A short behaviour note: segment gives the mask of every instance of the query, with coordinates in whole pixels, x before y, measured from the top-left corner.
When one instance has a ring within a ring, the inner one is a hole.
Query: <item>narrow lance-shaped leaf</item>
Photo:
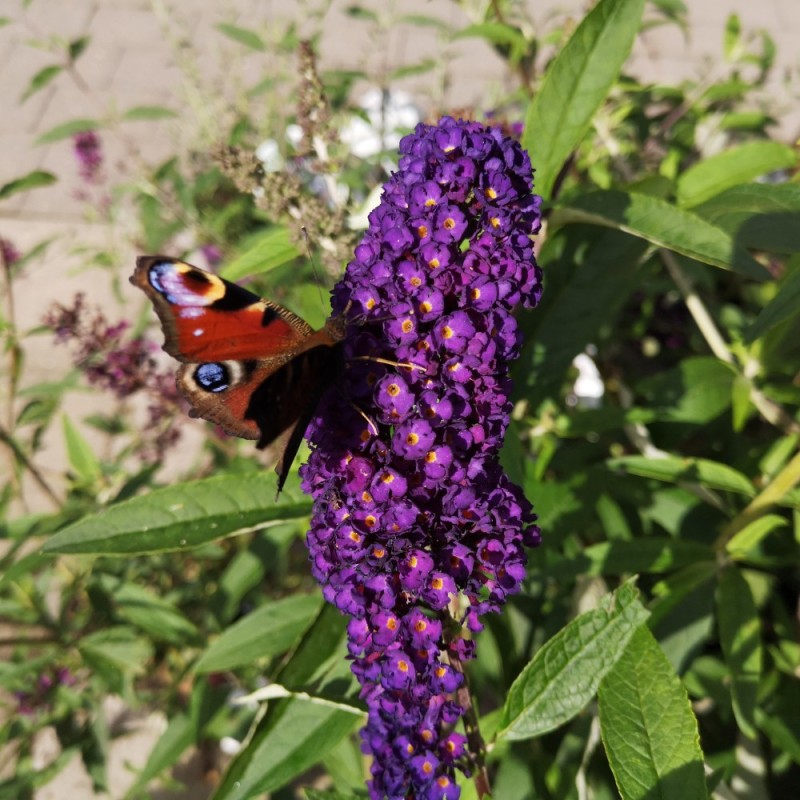
[[[589,129],[593,115],[603,102],[627,58],[639,27],[644,5],[643,0],[601,0],[583,20],[550,66],[542,84],[532,100],[526,118],[522,144],[531,154],[536,166],[537,191],[549,199],[558,172]]]
[[[795,268],[782,282],[776,294],[772,299],[761,311],[756,319],[745,331],[743,336],[745,343],[750,344],[776,326],[788,319],[800,313],[800,268]]]
[[[531,738],[558,727],[580,712],[594,695],[602,678],[613,666],[636,629],[647,619],[648,613],[638,600],[638,593],[630,580],[612,594],[603,598],[600,607],[577,617],[545,644],[512,685],[504,707],[498,738],[517,740]]]
[[[749,254],[731,235],[690,211],[682,209],[654,196],[616,190],[590,192],[574,198],[569,204],[557,208],[551,219],[551,227],[576,222],[590,223],[618,229],[642,238],[654,244],[716,267],[733,271],[755,280],[765,280],[770,277],[768,271],[752,258]]]
[[[0,186],[0,200],[6,199],[14,194],[50,185],[57,181],[56,175],[45,171],[37,170],[29,173],[19,178],[15,179]]]
[[[619,469],[634,475],[675,483],[682,482],[694,482],[706,487],[734,492],[750,497],[755,496],[755,489],[747,477],[738,471],[724,464],[706,459],[672,456],[657,458],[642,456],[625,456],[610,459],[606,462],[611,469]]]
[[[721,573],[717,594],[717,615],[721,646],[732,678],[731,688],[734,713],[740,728],[748,737],[755,738],[757,734],[755,719],[757,695],[762,663],[762,654],[759,617],[749,585],[737,567],[731,565]]]
[[[253,663],[256,659],[277,655],[287,650],[298,638],[318,612],[322,601],[318,594],[292,596],[263,605],[227,629],[206,651],[195,666],[197,673],[222,671]]]
[[[191,548],[215,539],[254,527],[305,516],[310,512],[311,504],[297,489],[285,488],[278,501],[274,501],[276,484],[276,477],[272,473],[267,476],[261,474],[220,476],[158,489],[147,495],[135,497],[80,520],[52,537],[43,547],[44,552],[53,553],[120,555],[157,552]]]
[[[720,153],[699,162],[685,171],[678,180],[677,195],[679,204],[685,207],[697,205],[734,186],[751,181],[770,172],[795,166],[798,158],[793,148],[776,141],[752,141],[727,149]]]
[[[602,739],[621,797],[626,800],[704,800],[708,797],[697,725],[686,691],[671,665],[646,626],[642,626],[636,631],[619,659],[600,684],[599,697],[599,711]]]
[[[248,276],[266,273],[297,258],[301,253],[291,240],[289,230],[281,225],[269,229],[250,238],[241,252],[230,261],[221,272],[222,277],[232,281]]]

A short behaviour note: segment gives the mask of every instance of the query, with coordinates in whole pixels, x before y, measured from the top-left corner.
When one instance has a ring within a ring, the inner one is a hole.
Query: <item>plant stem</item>
[[[450,663],[454,670],[463,676],[461,687],[456,692],[456,701],[465,712],[462,717],[469,750],[475,771],[474,779],[476,791],[479,798],[491,796],[491,789],[487,770],[485,764],[485,745],[479,727],[478,718],[473,701],[468,679],[464,666],[455,648],[449,648],[448,652]]]

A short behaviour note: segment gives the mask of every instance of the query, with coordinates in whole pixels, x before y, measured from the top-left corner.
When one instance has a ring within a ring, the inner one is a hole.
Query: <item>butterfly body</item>
[[[323,391],[335,379],[340,358],[338,346],[344,335],[344,321],[333,317],[317,332],[295,314],[213,274],[166,256],[139,256],[131,282],[143,290],[152,301],[165,333],[164,350],[181,362],[176,384],[191,406],[190,415],[212,421],[234,436],[256,440],[260,449],[279,439],[285,445],[277,466],[280,491],[309,420]]]

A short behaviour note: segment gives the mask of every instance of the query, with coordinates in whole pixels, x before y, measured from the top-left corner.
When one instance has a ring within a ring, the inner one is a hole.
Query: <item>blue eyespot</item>
[[[229,388],[230,382],[230,378],[229,371],[225,364],[216,362],[200,364],[194,372],[194,379],[199,386],[207,391],[216,393],[224,391]]]

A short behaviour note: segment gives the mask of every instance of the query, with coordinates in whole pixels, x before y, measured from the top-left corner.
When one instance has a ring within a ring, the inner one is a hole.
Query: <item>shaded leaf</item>
[[[660,372],[638,383],[635,389],[646,396],[650,408],[658,419],[683,422],[706,423],[714,419],[730,406],[732,387],[735,374],[729,366],[715,357],[688,357],[672,369]]]
[[[68,46],[68,55],[71,62],[75,62],[83,53],[91,40],[92,37],[84,36],[70,42]]]
[[[636,630],[618,661],[603,679],[599,691],[599,713],[603,743],[621,796],[625,800],[704,800],[708,797],[697,725],[685,688],[647,628],[643,626]]]
[[[308,515],[312,503],[296,489],[284,489],[278,501],[274,501],[277,477],[271,473],[267,476],[257,474],[220,476],[158,489],[147,495],[134,497],[80,520],[52,537],[42,548],[46,553],[119,554],[149,553],[191,548],[224,536],[259,526]]]
[[[638,592],[630,581],[603,598],[599,607],[574,619],[540,649],[512,685],[505,703],[498,739],[520,740],[534,737],[560,726],[581,711],[594,695],[602,678],[619,658],[633,633],[647,619],[648,613],[638,600]]]
[[[186,618],[175,605],[154,594],[150,589],[130,583],[121,585],[112,592],[119,616],[146,633],[155,640],[172,642],[176,644],[182,644],[197,637],[199,632],[195,625]]]
[[[281,654],[290,648],[319,612],[322,602],[318,594],[292,596],[260,606],[223,632],[221,636],[209,646],[195,666],[195,670],[201,673],[222,671],[251,663],[257,659]]]
[[[790,271],[781,283],[780,288],[772,299],[761,311],[758,316],[744,332],[743,336],[745,343],[750,344],[776,326],[800,312],[800,267]]]
[[[664,537],[648,537],[629,541],[604,542],[584,548],[579,555],[568,558],[554,564],[548,563],[547,574],[555,579],[574,577],[580,575],[593,576],[600,575],[615,576],[633,573],[662,573],[690,564],[701,562],[714,562],[715,554],[712,548],[699,543]]]
[[[717,612],[720,640],[726,663],[731,672],[732,682],[731,687],[734,713],[738,724],[743,733],[753,739],[757,736],[755,717],[758,688],[762,665],[762,649],[758,614],[749,585],[736,566],[731,565],[721,572],[717,594]]]
[[[800,251],[800,184],[794,183],[777,184],[750,184],[733,187],[692,210],[708,221],[727,232],[744,246],[761,249],[769,252],[788,253]]]
[[[46,186],[51,185],[57,181],[56,176],[51,173],[44,171],[37,170],[31,172],[24,176],[0,186],[0,200],[6,199],[14,194],[25,191]]]
[[[601,0],[582,21],[550,66],[528,109],[522,141],[522,146],[530,152],[536,169],[536,191],[546,198],[550,197],[555,180],[564,163],[589,129],[593,115],[603,102],[627,58],[639,27],[644,5],[643,0]]]
[[[657,246],[666,248],[702,262],[758,280],[767,280],[770,274],[756,261],[728,233],[689,211],[682,209],[656,197],[638,193],[610,190],[592,192],[575,197],[568,205],[561,206],[555,210],[551,219],[551,226],[577,222],[591,223],[618,229],[642,238]]]

